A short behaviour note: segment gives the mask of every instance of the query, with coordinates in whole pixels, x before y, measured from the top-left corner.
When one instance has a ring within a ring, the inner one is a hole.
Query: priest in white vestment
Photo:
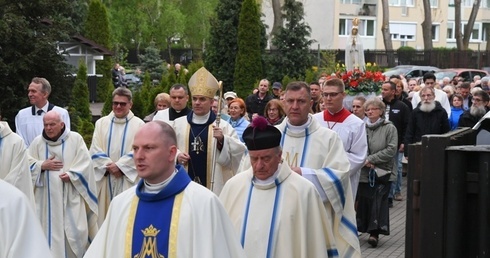
[[[330,257],[336,257],[336,246],[332,228],[328,222],[329,216],[323,207],[321,199],[313,184],[296,173],[286,164],[282,162],[282,153],[280,145],[281,132],[273,126],[268,125],[264,117],[258,117],[253,120],[252,125],[244,131],[243,138],[247,147],[252,167],[230,179],[225,185],[220,195],[221,200],[229,215],[248,258],[265,257],[289,258]]]
[[[331,215],[330,226],[333,228],[338,257],[361,257],[360,248],[357,232],[356,220],[349,173],[350,164],[347,155],[344,150],[342,142],[337,133],[320,125],[309,113],[312,103],[309,86],[304,82],[292,82],[286,86],[285,102],[287,117],[281,124],[276,126],[282,133],[281,145],[283,152],[282,156],[285,162],[295,171],[301,174],[315,185],[324,203],[327,213]]]
[[[44,130],[42,134],[34,139],[28,150],[33,162],[30,166],[32,176],[35,181],[34,193],[36,202],[36,212],[42,226],[54,258],[81,258],[97,232],[97,208],[96,187],[90,155],[81,135],[67,130],[63,122],[60,114],[55,111],[50,111],[44,117]]]
[[[27,152],[24,142],[20,136],[12,132],[7,122],[0,121],[0,178],[13,185],[25,194],[34,209],[35,205],[33,190],[32,178],[30,173]]]
[[[343,100],[346,94],[345,91],[345,85],[341,79],[334,78],[325,82],[322,91],[322,97],[327,110],[325,110],[312,116],[324,127],[326,127],[336,132],[342,141],[344,149],[350,162],[350,170],[349,170],[353,199],[355,200],[359,183],[360,171],[364,164],[368,152],[366,131],[364,121],[359,118],[344,107],[343,106]]]
[[[176,143],[176,136],[171,126],[161,121],[153,121],[144,125],[137,133],[133,143],[134,159],[140,180],[138,184],[115,197],[110,206],[106,219],[87,252],[84,258],[119,257],[159,257],[173,258],[182,257],[189,258],[214,257],[241,258],[245,256],[234,231],[231,222],[217,196],[202,186],[192,181],[183,167],[174,163],[177,152]]]
[[[193,109],[187,116],[179,118],[174,121],[174,129],[177,135],[177,146],[180,152],[177,157],[177,162],[184,165],[187,169],[190,177],[195,181],[207,187],[215,193],[219,195],[224,184],[228,179],[235,175],[246,149],[244,144],[240,140],[232,126],[223,119],[217,120],[216,115],[211,110],[211,105],[214,100],[214,96],[219,87],[218,82],[214,76],[202,66],[191,78],[189,82],[189,86],[192,96],[192,105]]]
[[[41,227],[32,207],[30,202],[23,193],[13,186],[6,182],[0,179],[0,227],[1,231],[0,236],[0,258],[36,257],[51,258],[52,256],[47,242]]]
[[[130,110],[132,106],[132,95],[131,91],[124,87],[114,89],[113,94],[112,112],[108,115],[101,118],[96,122],[90,152],[92,158],[95,174],[95,179],[97,183],[98,213],[99,226],[102,224],[108,209],[111,200],[120,193],[136,184],[138,179],[136,169],[134,165],[131,149],[135,133],[145,122],[134,115]]]

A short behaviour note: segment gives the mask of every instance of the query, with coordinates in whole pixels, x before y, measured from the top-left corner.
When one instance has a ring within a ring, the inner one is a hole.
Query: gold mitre
[[[214,98],[216,93],[219,88],[219,84],[216,78],[215,78],[206,68],[202,67],[194,73],[190,79],[188,85],[189,85],[189,89],[193,97],[194,96],[201,95],[210,98]]]

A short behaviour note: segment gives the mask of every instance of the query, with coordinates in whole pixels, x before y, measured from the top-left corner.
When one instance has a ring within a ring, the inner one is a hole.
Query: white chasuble
[[[13,185],[25,194],[34,209],[35,203],[33,192],[33,187],[32,180],[29,168],[27,150],[24,142],[20,136],[12,132],[7,122],[0,121],[0,178]]]
[[[308,124],[303,129],[293,130],[287,118],[279,125],[276,126],[282,133],[281,143],[283,151],[283,160],[291,167],[300,167],[304,177],[311,181],[316,187],[323,201],[328,214],[332,214],[332,218],[330,224],[334,231],[339,257],[360,257],[360,247],[357,234],[356,217],[354,207],[354,202],[351,188],[349,170],[350,164],[343,147],[343,143],[335,132],[319,125],[318,121],[309,114]]]
[[[98,230],[97,221],[97,208],[96,187],[90,155],[82,138],[78,133],[65,130],[61,136],[55,141],[48,140],[42,135],[35,138],[29,148],[29,154],[34,162],[30,165],[32,177],[35,181],[34,193],[36,202],[36,212],[39,218],[54,258],[69,257],[82,257]],[[63,163],[63,167],[60,171],[41,170],[42,162],[53,157]],[[63,182],[59,176],[63,173],[67,173],[70,178],[70,182]]]
[[[252,168],[238,174],[227,182],[221,194],[220,198],[229,214],[238,236],[248,258],[265,257],[289,258],[330,257],[336,257],[337,250],[332,230],[328,221],[329,216],[323,207],[320,197],[313,184],[292,171],[287,164],[281,164],[279,168],[279,172],[276,179],[267,184],[260,184],[254,181]]]
[[[0,200],[0,227],[1,231],[0,252],[0,257],[5,258],[32,257],[52,258],[51,252],[41,227],[32,207],[24,194],[16,188],[8,183],[0,179],[0,196],[2,196]],[[21,145],[25,146],[23,140]]]
[[[144,185],[143,179],[134,187],[127,190],[114,198],[111,204],[105,221],[84,257],[89,258],[111,257],[130,258],[148,257],[157,258],[174,258],[183,257],[190,258],[213,257],[234,257],[241,258],[245,256],[226,213],[217,196],[202,186],[192,182],[183,167],[179,165],[177,174],[158,194],[145,193],[143,189]]]
[[[131,187],[137,182],[138,178],[133,158],[132,147],[134,136],[139,128],[144,125],[143,121],[137,117],[130,111],[128,115],[124,118],[119,118],[115,117],[113,111],[108,115],[97,120],[90,149],[90,153],[92,158],[97,186],[97,195],[99,203],[99,225],[101,225],[107,212],[111,200],[120,193]],[[124,175],[120,179],[106,172],[107,165],[114,162]]]

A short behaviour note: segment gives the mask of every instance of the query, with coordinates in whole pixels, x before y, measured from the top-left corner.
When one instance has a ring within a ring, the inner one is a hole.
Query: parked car
[[[126,85],[131,86],[138,86],[142,85],[142,83],[141,79],[134,74],[125,74],[124,76],[124,80],[126,84]]]
[[[444,69],[440,70],[436,73],[435,74],[437,81],[441,80],[445,77],[449,77],[451,80],[456,76],[462,77],[465,81],[472,81],[474,76],[479,75],[480,77],[484,77],[489,75],[488,71],[483,70],[464,68],[452,68],[448,69]]]
[[[402,66],[398,66],[391,70],[389,70],[383,73],[383,75],[388,76],[388,77],[394,75],[402,75],[407,79],[413,78],[417,78],[421,77],[426,73],[430,72],[435,73],[440,70],[439,69],[439,68],[431,66],[409,66],[406,65]]]

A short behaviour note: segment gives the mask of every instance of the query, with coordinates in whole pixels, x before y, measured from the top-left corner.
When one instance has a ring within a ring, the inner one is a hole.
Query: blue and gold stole
[[[177,239],[178,225],[183,197],[185,188],[191,181],[185,170],[181,166],[177,166],[179,170],[173,179],[163,190],[156,194],[152,194],[141,192],[144,183],[142,179],[138,184],[136,190],[136,195],[133,199],[131,205],[127,227],[125,253],[125,258],[157,258],[176,257]]]

